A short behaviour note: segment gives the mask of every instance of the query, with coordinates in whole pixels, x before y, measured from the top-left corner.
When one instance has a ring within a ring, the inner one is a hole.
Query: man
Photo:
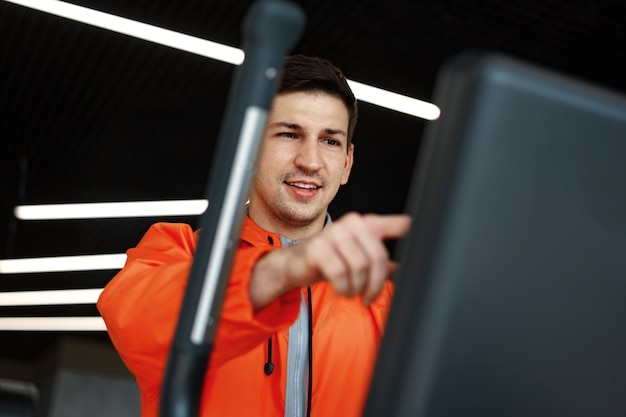
[[[356,101],[342,73],[326,60],[302,56],[287,57],[278,93],[269,113],[251,189],[250,200],[226,293],[202,394],[200,414],[210,416],[359,416],[362,411],[392,295],[392,284],[386,279],[392,267],[383,239],[401,237],[408,231],[409,219],[403,215],[380,216],[351,213],[332,223],[326,210],[340,187],[348,181],[354,158],[353,133],[357,117]],[[199,232],[193,232],[187,224],[160,224],[153,225],[136,248],[129,250],[126,266],[106,287],[97,303],[115,347],[137,380],[141,392],[142,416],[157,416],[164,372]]]

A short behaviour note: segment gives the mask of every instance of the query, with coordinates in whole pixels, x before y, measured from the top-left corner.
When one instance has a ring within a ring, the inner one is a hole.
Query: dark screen
[[[401,266],[394,277],[396,291],[364,415],[437,417],[458,416],[626,416],[626,100],[618,95],[508,57],[466,52],[447,63],[440,72],[433,101],[442,108],[442,116],[427,129],[413,179],[407,210],[413,217],[412,229],[397,250]]]

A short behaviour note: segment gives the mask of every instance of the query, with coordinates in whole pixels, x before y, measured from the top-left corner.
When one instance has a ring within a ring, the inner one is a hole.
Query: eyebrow
[[[306,130],[302,126],[296,123],[282,122],[276,122],[269,125],[269,128],[273,128],[280,127],[303,131]],[[323,129],[324,133],[332,135],[339,135],[347,137],[347,133],[340,129],[336,129],[327,128]]]

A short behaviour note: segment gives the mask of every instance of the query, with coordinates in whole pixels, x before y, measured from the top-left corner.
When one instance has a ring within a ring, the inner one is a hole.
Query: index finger
[[[404,214],[394,214],[392,215],[367,215],[364,219],[368,227],[381,239],[391,239],[403,237],[409,230],[411,222],[411,216]]]

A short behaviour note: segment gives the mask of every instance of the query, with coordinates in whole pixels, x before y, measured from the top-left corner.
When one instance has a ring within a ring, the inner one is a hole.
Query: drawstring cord
[[[264,365],[264,371],[267,376],[271,375],[274,369],[274,365],[272,362],[272,340],[271,336],[268,340],[267,351],[268,351],[267,356],[267,361]]]
[[[271,336],[268,340],[267,347],[267,360],[265,364],[264,365],[264,371],[267,376],[271,375],[274,369],[274,365],[272,361],[272,338]],[[268,239],[269,244],[273,246],[274,244],[273,238],[271,236],[267,236],[267,241]]]

